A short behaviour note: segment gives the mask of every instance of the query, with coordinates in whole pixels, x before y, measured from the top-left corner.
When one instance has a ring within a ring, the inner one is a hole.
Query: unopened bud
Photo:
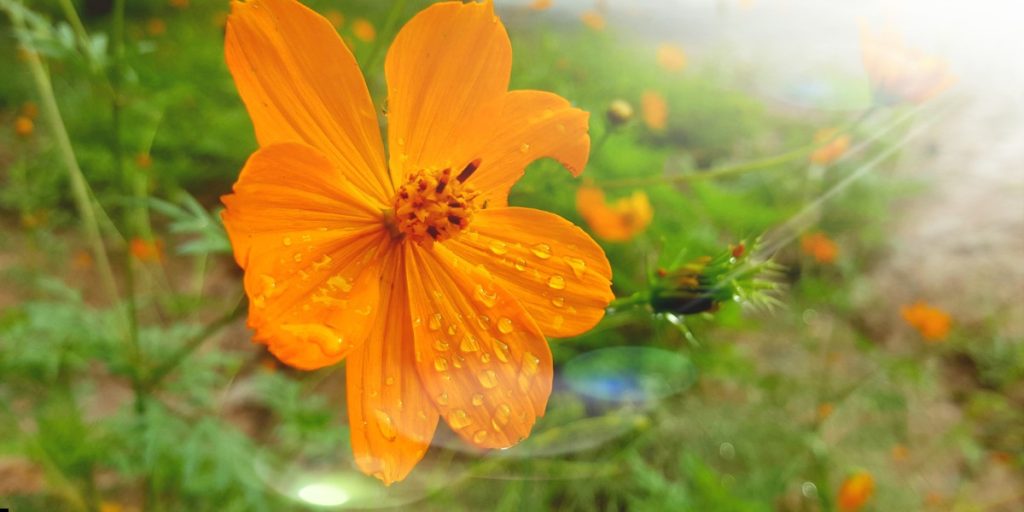
[[[613,126],[620,126],[626,124],[632,119],[634,112],[633,107],[627,102],[624,100],[619,99],[611,101],[606,112],[609,123]]]

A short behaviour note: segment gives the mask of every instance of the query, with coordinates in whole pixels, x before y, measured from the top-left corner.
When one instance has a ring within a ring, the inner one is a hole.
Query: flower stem
[[[650,301],[650,294],[646,291],[639,291],[629,296],[615,299],[609,304],[608,309],[623,309],[644,304]]]
[[[117,301],[118,292],[111,264],[100,231],[96,214],[93,208],[88,184],[79,165],[57,104],[54,91],[48,74],[38,54],[27,41],[21,41],[21,45],[25,48],[25,58],[40,98],[43,114],[53,134],[59,155],[68,173],[72,197],[81,220],[81,226],[97,266],[104,290],[111,301]],[[20,34],[26,32],[26,25],[19,6],[13,7],[4,5],[14,26]]]
[[[399,17],[405,10],[405,5],[407,0],[394,0],[387,18],[378,35],[370,54],[366,60],[362,70],[364,75],[375,67],[385,45],[385,41],[390,41]]]

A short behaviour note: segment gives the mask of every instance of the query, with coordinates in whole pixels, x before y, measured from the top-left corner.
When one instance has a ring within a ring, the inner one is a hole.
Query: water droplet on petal
[[[472,423],[466,412],[461,409],[455,409],[448,415],[448,422],[451,427],[458,430],[462,429],[468,426]]]
[[[521,258],[517,258],[515,261],[514,266],[516,270],[521,271],[525,270],[527,265],[527,263],[525,259]]]
[[[287,247],[292,245],[292,239],[289,237],[284,237],[282,241],[283,245]]]
[[[527,143],[523,143],[519,148],[520,152],[525,154],[525,153],[529,152],[531,146]]]
[[[428,322],[428,328],[432,331],[436,331],[440,329],[442,320],[442,315],[439,313],[434,313],[430,318]]]
[[[481,330],[485,331],[489,328],[490,318],[485,315],[481,315],[477,317],[478,324]]]
[[[513,326],[512,322],[509,318],[505,317],[501,317],[498,321],[497,326],[498,331],[504,334],[510,334],[513,330]]]
[[[547,244],[541,243],[533,246],[531,250],[535,256],[541,259],[545,260],[551,258],[551,247]]]
[[[582,278],[585,273],[586,265],[584,260],[577,258],[570,257],[566,257],[565,260],[572,269],[577,278]]]
[[[565,302],[565,298],[563,297],[556,297],[551,300],[552,305],[559,308],[563,307]]]
[[[490,362],[491,358],[490,354],[485,352],[481,353],[480,358],[481,363],[486,364]]]
[[[507,404],[503,403],[499,405],[494,414],[495,418],[501,425],[505,425],[509,422],[511,414],[511,407]]]
[[[481,384],[484,388],[491,389],[497,386],[498,383],[496,373],[492,370],[485,370],[485,371],[478,373],[478,379]]]
[[[484,399],[483,395],[478,393],[479,394],[474,394],[472,397],[472,404],[475,406],[482,406],[483,404],[483,399]]]
[[[327,280],[327,284],[330,288],[335,289],[339,289],[343,292],[348,293],[352,288],[352,284],[349,280],[342,276],[336,275]]]
[[[551,289],[561,290],[565,288],[566,284],[564,277],[556,274],[550,277],[548,281],[548,284]]]
[[[466,352],[474,352],[479,350],[479,343],[477,338],[473,335],[466,335],[463,339],[459,347],[461,351]]]
[[[293,256],[293,260],[298,263],[302,261],[303,257],[301,253],[294,253]]]
[[[528,375],[534,375],[538,372],[540,360],[537,356],[529,352],[525,352],[522,363],[523,365],[523,372]]]
[[[441,372],[445,372],[448,368],[448,360],[442,357],[437,357],[434,362],[434,366],[436,371]]]
[[[453,335],[457,333],[458,328],[457,324],[451,323],[453,324],[450,324],[447,330],[448,335]]]
[[[509,346],[505,343],[499,340],[493,340],[497,348],[495,354],[499,360],[504,363],[509,362]]]
[[[441,405],[447,405],[449,402],[449,396],[446,392],[442,392],[438,397],[438,403]]]
[[[495,305],[497,298],[496,293],[487,291],[483,286],[478,284],[475,289],[475,295],[478,300],[488,307],[492,307]]]
[[[488,432],[485,430],[478,430],[473,436],[473,441],[478,444],[484,442],[488,436]]]
[[[497,255],[502,255],[508,252],[507,245],[503,242],[499,240],[492,240],[489,245],[490,251]]]
[[[379,429],[382,436],[389,441],[393,441],[396,439],[397,435],[394,424],[390,415],[379,409],[373,411]]]
[[[385,384],[389,386],[394,384],[395,380],[394,377],[390,376],[385,379]]]
[[[449,350],[449,345],[447,341],[443,339],[439,338],[435,340],[434,346],[435,350],[441,352],[445,352]]]

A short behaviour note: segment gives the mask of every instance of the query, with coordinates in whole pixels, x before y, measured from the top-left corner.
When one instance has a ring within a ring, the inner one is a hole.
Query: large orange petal
[[[223,198],[226,207],[223,217],[238,262],[245,270],[244,286],[250,301],[249,325],[256,331],[254,340],[267,344],[270,350],[285,363],[304,369],[317,368],[338,362],[353,348],[364,340],[378,301],[378,274],[376,253],[382,250],[388,238],[377,213],[356,196],[339,169],[314,149],[300,144],[279,144],[259,149],[248,161],[233,189],[234,193]]]
[[[261,146],[284,142],[304,142],[318,149],[342,168],[353,183],[379,201],[390,201],[393,191],[388,181],[383,148],[375,111],[369,93],[355,59],[327,20],[294,0],[253,0],[246,2],[234,2],[226,25],[225,56],[239,92],[251,116]]]
[[[385,69],[388,86],[388,130],[391,172],[396,183],[404,183],[408,174],[417,170],[464,166],[476,158],[501,108],[502,100],[507,91],[512,61],[511,45],[504,27],[493,11],[493,5],[488,1],[484,3],[447,2],[435,4],[421,11],[401,29],[388,52]]]
[[[413,336],[402,249],[389,251],[381,283],[383,308],[368,340],[348,358],[346,373],[351,440],[356,462],[361,470],[389,484],[403,479],[423,456],[433,436],[439,417],[436,408],[425,393],[415,368]]]
[[[469,182],[479,191],[492,207],[506,206],[509,190],[522,176],[527,165],[540,158],[547,157],[555,159],[576,177],[582,172],[588,160],[590,141],[588,130],[589,113],[570,106],[568,101],[553,93],[538,91],[514,91],[507,93],[494,135],[486,144],[480,156],[481,162],[480,168]]]
[[[548,337],[564,337],[576,335],[590,329],[603,317],[605,308],[614,297],[610,289],[611,269],[603,250],[582,230],[557,215],[528,208],[502,208],[476,211],[467,233],[443,243],[462,259],[472,264],[485,266],[501,287],[518,299]]]
[[[513,445],[528,435],[537,417],[543,415],[551,391],[553,374],[551,353],[540,329],[515,298],[499,286],[486,270],[463,262],[438,243],[431,251],[408,243],[407,275],[409,282],[418,285],[409,291],[415,343],[415,358],[421,380],[441,414],[456,433],[473,445],[484,448],[503,448]]]

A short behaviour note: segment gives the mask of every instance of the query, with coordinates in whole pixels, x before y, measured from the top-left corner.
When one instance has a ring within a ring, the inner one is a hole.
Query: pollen
[[[434,242],[444,241],[456,235],[468,225],[475,207],[474,203],[477,193],[463,182],[479,167],[479,161],[474,161],[455,177],[449,167],[440,171],[423,170],[410,174],[407,182],[399,188],[394,201],[394,227],[396,232],[421,245],[431,247]]]

